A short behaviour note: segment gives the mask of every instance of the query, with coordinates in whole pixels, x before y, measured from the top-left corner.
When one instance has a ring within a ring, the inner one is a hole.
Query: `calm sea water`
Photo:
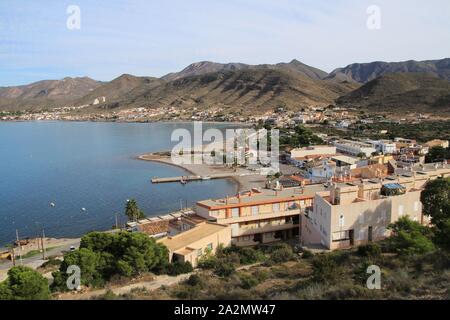
[[[162,164],[135,160],[134,156],[153,151],[170,150],[171,145],[170,137],[173,130],[180,127],[192,130],[192,124],[157,123],[153,124],[73,122],[12,122],[0,124],[0,245],[15,239],[15,229],[19,229],[20,236],[35,236],[40,228],[45,227],[46,235],[54,237],[75,237],[92,230],[104,230],[110,228],[115,222],[115,213],[121,213],[121,221],[125,220],[123,215],[126,199],[135,198],[148,217],[180,209],[180,200],[191,205],[198,200],[224,196],[236,192],[236,185],[231,180],[216,180],[193,182],[185,186],[177,183],[152,185],[150,179],[155,176],[161,177],[182,175],[186,172],[179,168]],[[213,126],[224,129],[228,125],[217,125]],[[212,125],[203,124],[205,129]],[[53,202],[55,207],[49,206]]]

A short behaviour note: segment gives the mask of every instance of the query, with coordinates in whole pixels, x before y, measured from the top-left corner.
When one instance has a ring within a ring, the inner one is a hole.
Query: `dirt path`
[[[122,295],[130,292],[131,290],[144,288],[149,291],[155,290],[163,286],[169,286],[177,284],[189,278],[193,273],[187,273],[189,274],[184,274],[174,277],[166,275],[156,276],[154,280],[150,281],[144,281],[117,287],[113,287],[97,290],[80,293],[65,293],[58,296],[58,299],[63,300],[88,300],[106,293],[110,289],[114,294],[118,295]]]

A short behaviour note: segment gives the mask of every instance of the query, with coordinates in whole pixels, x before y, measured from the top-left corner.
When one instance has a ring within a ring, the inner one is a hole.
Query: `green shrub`
[[[217,275],[221,277],[228,277],[232,275],[235,271],[235,267],[232,263],[224,261],[225,262],[220,263],[215,267],[214,272]]]
[[[218,259],[216,256],[206,255],[199,259],[198,266],[199,268],[204,269],[214,269],[218,263],[219,260]]]
[[[195,274],[193,274],[186,280],[186,284],[188,284],[190,286],[196,286],[201,284],[202,282],[202,280],[199,275]]]
[[[61,260],[57,259],[53,258],[55,257],[50,257],[48,261],[44,262],[41,266],[43,268],[49,267],[52,266],[60,266],[62,262]]]
[[[182,274],[189,273],[193,271],[193,268],[190,262],[180,262],[178,261],[173,263],[168,266],[168,274],[172,276],[176,276]]]
[[[259,250],[252,248],[241,248],[238,252],[238,253],[240,257],[240,264],[245,265],[252,264],[265,259],[265,257],[264,253]]]
[[[46,300],[50,299],[50,292],[47,279],[46,279],[38,272],[26,266],[14,266],[8,272],[8,277],[4,282],[0,283],[0,299],[9,300]]]
[[[289,246],[283,246],[285,247],[280,247],[271,252],[270,256],[270,260],[275,263],[279,263],[286,262],[292,259],[293,257],[293,251],[291,247]]]
[[[320,283],[332,283],[338,279],[340,275],[340,271],[336,262],[331,254],[325,254],[321,255],[315,256],[312,262],[313,270],[313,280]]]
[[[303,249],[302,252],[302,258],[307,259],[314,257],[314,253],[311,251],[307,249]]]
[[[254,287],[259,284],[259,282],[257,278],[252,275],[246,274],[240,274],[239,276],[241,283],[241,287],[244,289],[250,289],[253,287]]]
[[[194,286],[181,286],[177,289],[176,289],[172,295],[177,298],[179,299],[183,299],[192,300],[198,298],[199,292],[200,294],[200,290],[198,287]]]
[[[97,299],[100,300],[118,300],[119,297],[110,289],[108,289],[104,294],[99,296]]]
[[[259,282],[263,282],[269,278],[270,277],[269,272],[262,270],[256,270],[253,274],[253,275]]]
[[[364,260],[357,266],[354,272],[354,277],[355,281],[359,283],[361,285],[366,285],[367,280],[370,275],[367,272],[368,267],[374,264],[369,260]]]
[[[434,244],[430,239],[432,236],[430,229],[417,222],[411,220],[407,217],[402,217],[397,222],[390,225],[389,227],[393,232],[393,236],[387,240],[390,250],[391,250],[400,254],[405,255],[423,254],[435,250]]]
[[[392,291],[395,291],[401,294],[402,296],[411,293],[417,281],[408,273],[407,269],[399,269],[387,277],[385,281],[387,288]]]
[[[377,257],[381,255],[381,248],[378,244],[372,243],[368,243],[370,244],[363,245],[358,247],[357,252],[358,255],[365,257]]]

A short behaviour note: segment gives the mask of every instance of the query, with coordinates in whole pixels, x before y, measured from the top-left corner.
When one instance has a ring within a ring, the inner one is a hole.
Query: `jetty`
[[[213,174],[205,176],[195,175],[180,176],[172,177],[168,177],[162,178],[156,177],[151,179],[151,182],[155,184],[160,183],[170,183],[177,182],[182,183],[194,181],[198,181],[215,179],[219,179],[230,178],[240,176],[255,175],[252,173],[248,174],[238,173],[220,173],[216,174]]]

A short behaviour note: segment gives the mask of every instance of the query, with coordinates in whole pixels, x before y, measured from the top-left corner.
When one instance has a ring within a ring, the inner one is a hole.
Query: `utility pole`
[[[16,267],[16,260],[14,246],[12,246],[11,253],[11,259],[14,267],[15,265]]]
[[[22,248],[19,237],[18,229],[16,229],[16,237],[17,243],[19,247],[19,252],[20,264],[23,265],[22,254]]]
[[[41,242],[42,248],[43,260],[47,259],[46,258],[46,252],[44,243],[45,233],[43,227],[42,229],[42,233]]]

